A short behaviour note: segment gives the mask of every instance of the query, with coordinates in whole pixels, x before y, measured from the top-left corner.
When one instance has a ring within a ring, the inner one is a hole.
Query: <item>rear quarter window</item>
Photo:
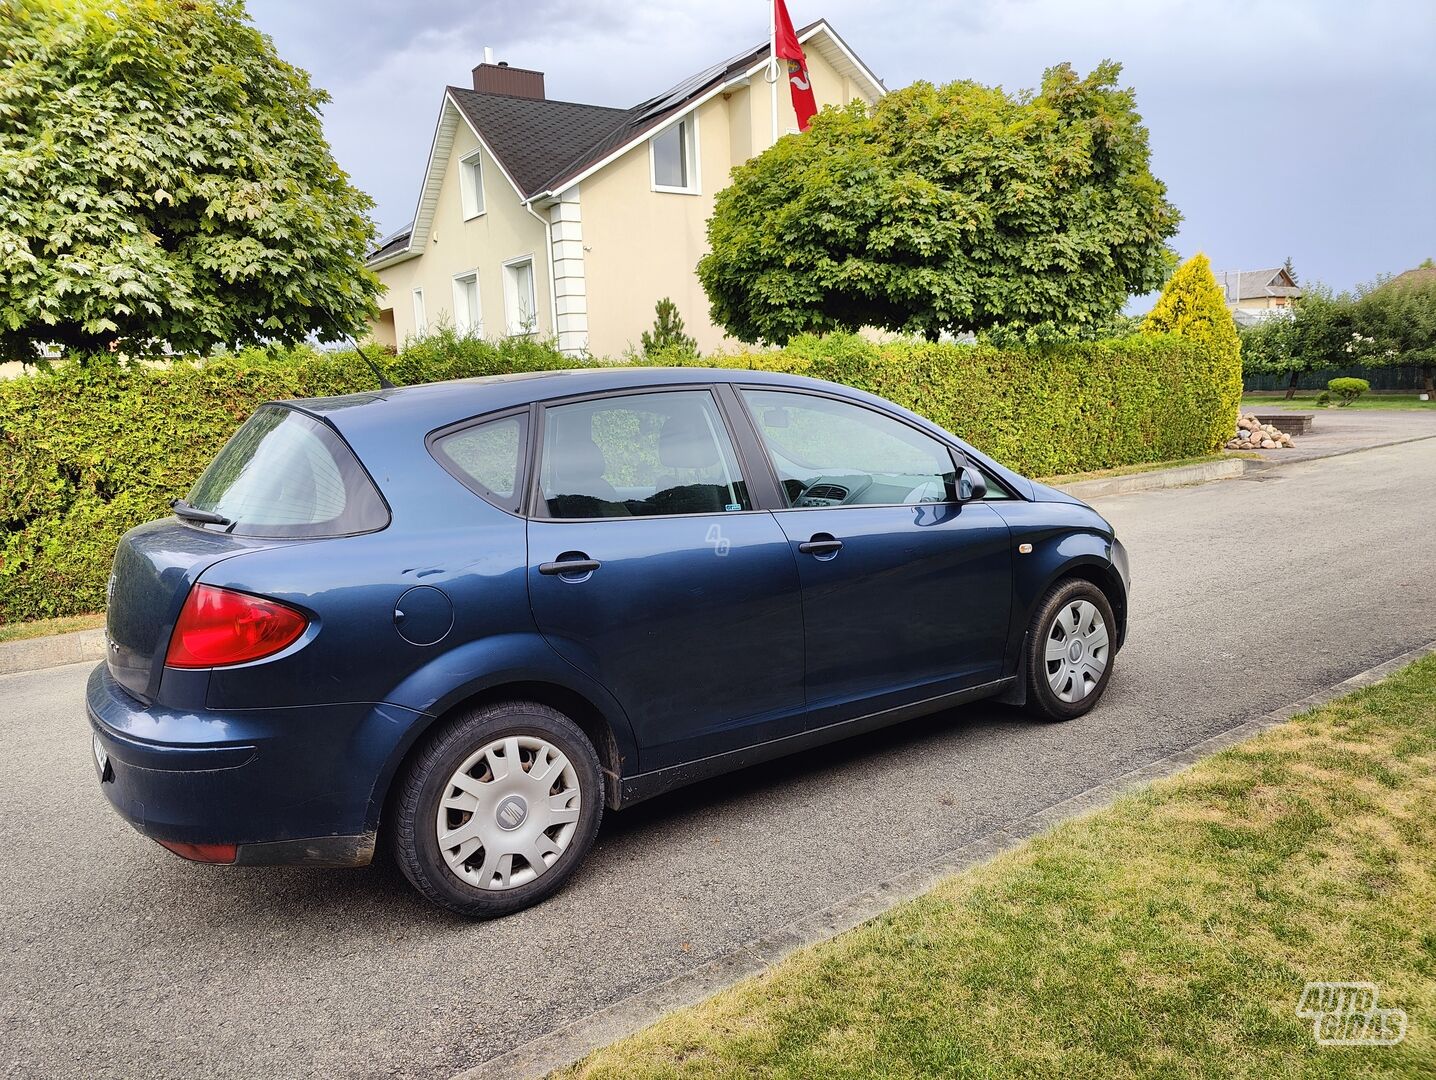
[[[386,504],[350,448],[331,428],[314,418],[281,405],[263,406],[238,430],[197,481],[186,500],[195,507],[222,515],[233,523],[224,529],[237,535],[272,537],[334,537],[384,529],[390,519]]]

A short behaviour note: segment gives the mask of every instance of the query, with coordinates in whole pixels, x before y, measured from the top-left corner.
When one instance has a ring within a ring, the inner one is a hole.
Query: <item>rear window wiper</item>
[[[193,506],[182,498],[176,498],[169,503],[173,512],[182,519],[199,523],[226,526],[232,526],[234,522],[220,514]]]

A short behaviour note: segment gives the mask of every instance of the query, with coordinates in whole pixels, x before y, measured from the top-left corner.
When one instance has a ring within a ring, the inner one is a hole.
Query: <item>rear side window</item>
[[[263,406],[239,429],[197,481],[186,500],[193,506],[222,515],[234,523],[226,530],[239,535],[270,537],[333,537],[378,530],[388,525],[389,515],[384,501],[348,446],[329,426],[284,406]]]
[[[515,414],[477,424],[433,439],[432,449],[437,459],[450,474],[490,502],[506,510],[516,511],[521,500],[521,478],[527,443],[527,414]]]

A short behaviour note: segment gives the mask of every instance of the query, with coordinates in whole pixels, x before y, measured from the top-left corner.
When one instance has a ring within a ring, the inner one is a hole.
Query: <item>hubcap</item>
[[[577,828],[582,796],[575,768],[555,745],[533,736],[509,736],[493,741],[469,756],[450,777],[441,796],[436,818],[436,833],[440,851],[451,872],[467,883],[488,890],[506,890],[529,883],[546,872],[563,855]]]
[[[1063,607],[1057,614],[1048,631],[1045,654],[1047,679],[1052,690],[1060,700],[1069,703],[1080,701],[1093,692],[1107,666],[1109,659],[1109,634],[1100,611],[1090,601],[1078,600]]]

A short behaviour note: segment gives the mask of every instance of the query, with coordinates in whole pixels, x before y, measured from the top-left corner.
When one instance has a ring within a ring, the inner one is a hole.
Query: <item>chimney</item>
[[[492,62],[492,50],[485,48],[485,61],[472,70],[473,86],[476,92],[497,94],[541,100],[545,99],[544,74],[540,71],[510,67],[506,61]]]

